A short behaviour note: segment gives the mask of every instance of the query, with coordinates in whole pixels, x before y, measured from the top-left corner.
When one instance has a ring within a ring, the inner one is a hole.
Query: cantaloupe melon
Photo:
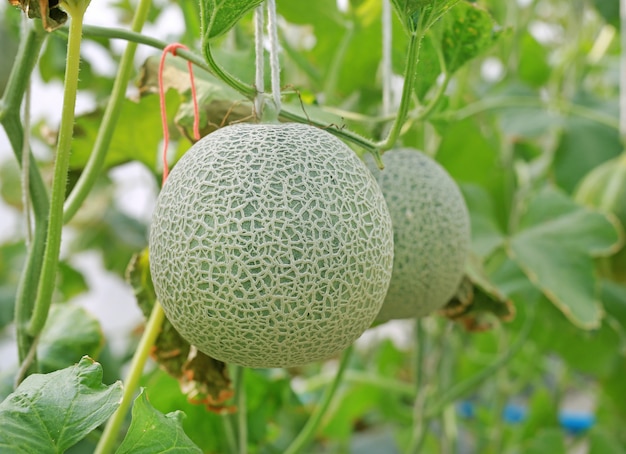
[[[250,367],[288,367],[326,359],[346,348],[370,326],[380,309],[390,280],[393,258],[393,235],[390,217],[382,193],[368,169],[344,143],[325,131],[303,124],[239,124],[220,129],[197,142],[175,165],[158,198],[153,217],[149,239],[150,267],[157,296],[168,318],[185,339],[205,353],[219,360]]]
[[[468,209],[457,185],[444,168],[434,160],[415,149],[403,148],[387,151],[382,158],[386,169],[381,171],[369,161],[368,164],[383,192],[391,215],[394,233],[394,262],[391,283],[382,309],[377,318],[380,322],[392,319],[423,317],[444,306],[455,293],[462,278],[470,245],[470,225]]]

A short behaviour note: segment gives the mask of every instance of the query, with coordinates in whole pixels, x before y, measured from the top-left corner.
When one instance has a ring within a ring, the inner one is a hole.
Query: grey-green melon
[[[376,320],[381,321],[425,316],[443,307],[455,293],[463,276],[470,245],[470,223],[468,210],[463,197],[457,185],[444,168],[434,160],[417,150],[409,148],[400,148],[387,151],[382,158],[385,167],[382,172],[372,164],[368,164],[384,194],[391,215],[394,233],[394,260],[392,278],[383,306]]]
[[[169,320],[186,340],[208,355],[225,362],[251,367],[290,367],[327,359],[348,347],[370,326],[381,308],[390,281],[393,259],[393,234],[390,216],[383,196],[369,170],[343,142],[323,130],[302,124],[239,124],[220,129],[197,142],[175,165],[157,200],[149,236],[150,268],[157,296]]]

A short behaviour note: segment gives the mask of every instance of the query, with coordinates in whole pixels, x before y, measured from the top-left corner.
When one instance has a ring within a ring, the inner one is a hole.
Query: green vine
[[[24,363],[29,357],[31,364],[36,361],[35,355],[29,355],[36,338],[29,334],[27,328],[33,309],[33,303],[36,298],[36,291],[41,269],[41,258],[44,253],[49,205],[47,190],[37,166],[31,165],[29,169],[29,193],[35,221],[34,233],[18,285],[15,302],[15,317],[19,362]],[[20,106],[31,74],[35,66],[40,50],[47,35],[39,23],[29,26],[25,38],[21,42],[0,106],[0,121],[9,139],[18,163],[23,163],[24,130],[20,118]],[[23,364],[24,372],[35,372],[35,365]],[[35,159],[31,155],[31,163]]]
[[[148,358],[153,345],[161,329],[165,316],[161,306],[158,300],[155,304],[147,323],[145,329],[131,363],[128,374],[124,381],[124,390],[121,402],[113,415],[108,421],[103,433],[95,450],[95,454],[105,454],[112,451],[117,441],[117,437],[122,424],[130,407],[141,377],[146,362]]]
[[[126,88],[132,72],[134,56],[137,48],[137,42],[129,41],[122,56],[109,101],[104,112],[102,122],[98,131],[93,150],[85,167],[64,205],[63,222],[68,223],[78,210],[93,187],[102,169],[113,135],[114,130],[120,115],[122,104],[125,98]],[[141,0],[136,10],[131,28],[135,32],[140,32],[147,18],[152,0]]]
[[[351,346],[342,353],[342,354],[337,372],[333,381],[325,391],[319,403],[303,428],[298,435],[284,452],[284,454],[296,454],[301,453],[314,436],[326,412],[334,398],[345,373],[352,353],[353,347]]]
[[[416,28],[416,29],[410,33],[404,75],[404,83],[398,112],[392,124],[387,137],[382,141],[376,144],[379,149],[386,150],[392,147],[396,142],[400,134],[406,120],[411,104],[413,94],[421,43],[425,32],[422,25],[421,17]]]
[[[74,115],[80,63],[80,48],[82,37],[82,22],[89,0],[61,1],[61,5],[71,17],[64,85],[64,93],[61,122],[53,177],[48,229],[41,273],[37,290],[37,296],[28,329],[32,336],[38,335],[44,327],[48,314],[54,289],[60,250],[64,202],[74,121]]]

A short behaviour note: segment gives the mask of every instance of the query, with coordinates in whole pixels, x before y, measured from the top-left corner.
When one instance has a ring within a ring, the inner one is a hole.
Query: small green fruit
[[[423,317],[444,306],[454,296],[463,276],[470,245],[470,223],[468,210],[459,188],[443,167],[429,157],[414,149],[404,148],[388,151],[383,157],[384,171],[370,166],[385,197],[391,215],[394,233],[394,262],[391,283],[382,309],[377,318],[378,322],[401,318]]]
[[[240,124],[220,129],[199,141],[177,163],[160,193],[153,216],[149,242],[150,266],[156,293],[169,320],[186,340],[208,355],[225,362],[251,367],[289,367],[326,359],[348,347],[370,326],[380,309],[390,280],[393,257],[393,235],[390,218],[383,196],[367,168],[343,142],[323,130],[300,124],[253,125]]]

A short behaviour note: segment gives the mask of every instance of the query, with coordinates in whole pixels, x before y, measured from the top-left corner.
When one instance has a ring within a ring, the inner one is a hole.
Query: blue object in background
[[[595,416],[589,412],[561,410],[558,417],[561,427],[573,435],[581,434],[591,428],[595,422]]]
[[[502,417],[505,422],[513,424],[519,423],[525,420],[527,415],[527,408],[521,405],[509,403],[504,408]]]
[[[468,400],[463,400],[457,404],[457,411],[460,416],[468,419],[473,418],[475,414],[475,410],[473,402],[472,402]]]

